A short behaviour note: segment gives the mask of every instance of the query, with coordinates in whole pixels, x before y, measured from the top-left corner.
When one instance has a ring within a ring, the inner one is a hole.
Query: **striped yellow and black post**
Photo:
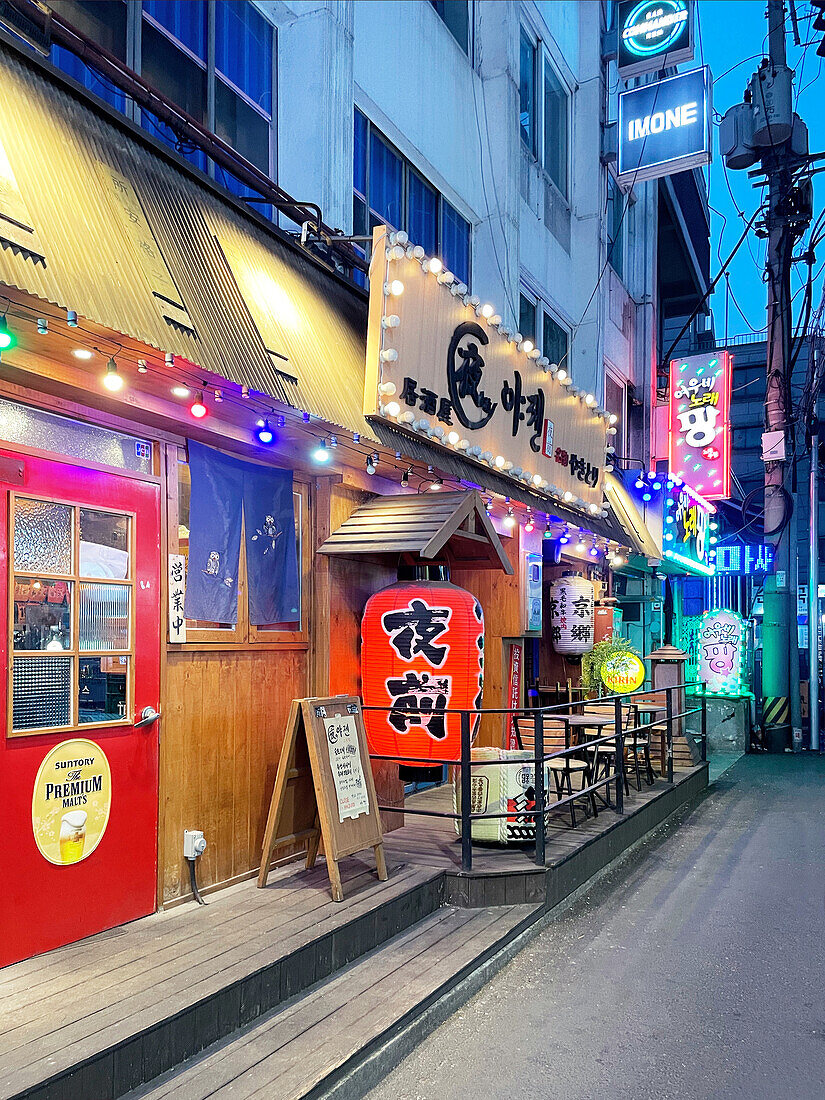
[[[770,696],[763,696],[763,705],[762,721],[766,746],[774,751],[779,751],[789,743],[790,731],[790,706],[788,697]]]

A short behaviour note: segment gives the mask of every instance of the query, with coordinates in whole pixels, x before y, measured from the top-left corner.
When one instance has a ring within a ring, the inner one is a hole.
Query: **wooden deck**
[[[372,853],[342,861],[345,901],[332,903],[324,864],[308,872],[298,863],[273,871],[266,889],[258,890],[253,879],[211,895],[203,908],[191,902],[0,970],[0,1100],[115,1100],[234,1033],[253,1026],[285,1002],[322,982],[326,988],[338,973],[424,922],[445,905],[462,909],[527,906],[535,920],[706,785],[707,767],[677,773],[672,787],[661,780],[626,799],[623,817],[608,808],[571,829],[560,819],[548,827],[546,868],[535,866],[532,849],[474,845],[472,873],[460,872],[460,845],[452,820],[408,816],[406,825],[385,838],[390,881],[378,882]],[[413,797],[415,808],[451,809],[451,791],[445,787]]]
[[[411,865],[456,871],[461,869],[461,842],[457,835],[454,821],[449,819],[407,815],[404,828],[385,835],[384,842],[388,857]],[[577,805],[577,827],[571,829],[569,814],[560,812],[552,815],[546,831],[546,867],[553,867],[614,827],[620,819],[613,810],[598,803],[598,817],[585,817],[581,801]],[[535,870],[534,844],[512,845],[473,842],[472,869],[477,873],[494,873]],[[453,812],[452,787],[446,785],[413,795],[406,800],[409,807],[446,812]],[[634,814],[669,790],[670,784],[658,777],[652,787],[643,782],[641,792],[631,783],[630,794],[625,796],[624,809],[626,815]],[[693,773],[695,769],[674,769],[674,785]]]

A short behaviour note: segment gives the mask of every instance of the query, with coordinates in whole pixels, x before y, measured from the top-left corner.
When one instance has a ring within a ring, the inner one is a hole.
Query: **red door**
[[[81,938],[154,911],[156,895],[158,799],[158,725],[151,712],[159,708],[160,602],[159,565],[159,485],[43,459],[8,455],[24,467],[23,484],[0,483],[0,605],[7,618],[7,630],[0,632],[5,659],[0,714],[0,810],[3,822],[3,888],[0,903],[0,966]]]

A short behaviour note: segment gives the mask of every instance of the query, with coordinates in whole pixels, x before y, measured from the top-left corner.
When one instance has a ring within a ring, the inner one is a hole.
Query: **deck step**
[[[487,910],[442,908],[363,959],[260,1020],[236,1036],[225,1040],[156,1082],[130,1093],[127,1100],[256,1100],[276,1096],[281,1100],[323,1096],[447,991],[490,958],[541,915],[543,906],[518,905]],[[361,1095],[356,1084],[351,1095]]]
[[[333,905],[324,866],[308,872],[291,868],[275,873],[265,891],[248,882],[213,895],[204,909],[190,905],[157,915],[6,968],[0,974],[0,1100],[113,1100],[174,1067],[383,944],[440,908],[443,892],[443,873],[396,865],[388,882],[378,882],[374,870],[354,859],[344,865],[346,900]]]

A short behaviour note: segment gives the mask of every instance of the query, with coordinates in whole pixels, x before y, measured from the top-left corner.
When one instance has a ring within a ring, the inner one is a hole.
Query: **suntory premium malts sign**
[[[620,93],[619,106],[618,174],[623,182],[639,181],[659,177],[709,163],[711,159],[711,107],[712,81],[707,66]]]
[[[658,70],[693,57],[693,0],[620,0],[618,7],[618,38],[617,59],[619,75],[624,78],[644,72]]]
[[[32,827],[37,846],[44,858],[53,864],[66,866],[77,863],[89,857],[102,839],[108,822],[111,802],[111,774],[107,757],[99,745],[87,739],[78,738],[62,742],[50,750],[41,763],[35,781],[32,798]]]
[[[575,504],[601,506],[609,413],[597,408],[594,397],[562,383],[567,374],[546,372],[529,343],[518,345],[502,333],[479,304],[423,266],[410,247],[388,246],[386,228],[375,229],[370,281],[370,303],[364,408],[367,416],[380,416],[399,430],[427,439],[524,484]]]

